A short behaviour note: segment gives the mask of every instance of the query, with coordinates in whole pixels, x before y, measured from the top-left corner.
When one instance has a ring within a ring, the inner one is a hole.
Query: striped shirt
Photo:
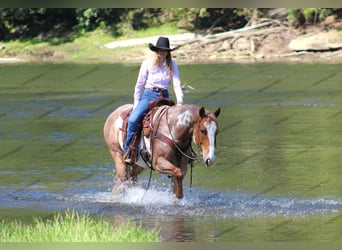
[[[167,89],[172,82],[177,101],[177,103],[183,103],[183,93],[177,65],[175,61],[172,61],[173,67],[173,76],[171,81],[166,63],[164,63],[162,67],[153,66],[153,59],[149,58],[144,60],[141,65],[138,76],[135,88],[134,95],[134,101],[137,102],[139,101],[144,87],[147,88],[156,88]]]

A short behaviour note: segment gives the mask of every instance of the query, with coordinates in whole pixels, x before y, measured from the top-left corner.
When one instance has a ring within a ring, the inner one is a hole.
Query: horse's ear
[[[203,107],[201,107],[199,111],[199,114],[201,118],[202,118],[206,117],[205,108]]]
[[[214,116],[217,118],[219,116],[221,109],[219,108],[214,112]]]

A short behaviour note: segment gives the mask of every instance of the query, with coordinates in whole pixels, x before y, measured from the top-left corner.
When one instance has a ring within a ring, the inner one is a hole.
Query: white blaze
[[[217,128],[216,124],[214,121],[210,121],[212,122],[206,123],[204,124],[207,130],[207,134],[210,144],[210,146],[208,154],[206,157],[206,159],[210,159],[213,163],[215,160],[215,135]]]

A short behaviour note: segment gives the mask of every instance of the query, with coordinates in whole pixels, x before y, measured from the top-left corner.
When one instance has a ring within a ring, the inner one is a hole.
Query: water
[[[170,179],[153,172],[151,186],[147,191],[149,172],[145,171],[136,187],[127,190],[123,195],[114,197],[111,192],[113,177],[113,163],[103,140],[102,129],[107,115],[119,105],[130,102],[139,66],[107,65],[60,65],[56,64],[10,65],[0,65],[0,218],[12,218],[27,219],[33,216],[49,216],[52,212],[70,210],[85,211],[95,215],[101,214],[116,220],[131,218],[147,228],[158,229],[164,241],[335,241],[341,239],[342,212],[341,123],[342,119],[341,78],[340,65],[330,64],[260,64],[249,64],[179,65],[185,91],[186,102],[202,105],[211,110],[221,107],[222,111],[219,118],[220,132],[216,151],[217,161],[215,166],[207,168],[202,163],[196,163],[193,172],[193,188],[189,183],[189,175],[184,181],[184,199],[175,201],[170,190]]]

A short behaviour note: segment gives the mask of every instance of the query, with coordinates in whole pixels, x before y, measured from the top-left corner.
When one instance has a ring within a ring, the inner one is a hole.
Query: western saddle
[[[168,98],[160,97],[157,99],[151,101],[148,106],[148,112],[144,116],[143,120],[139,124],[139,128],[135,134],[129,147],[129,151],[132,165],[136,162],[138,158],[138,146],[140,137],[142,132],[144,136],[149,137],[153,140],[157,132],[153,125],[155,121],[159,125],[159,121],[162,115],[168,106],[176,105],[174,101]],[[125,144],[127,132],[128,119],[133,109],[132,107],[124,112],[122,112],[121,117],[123,120],[122,129],[121,127],[123,138],[123,144]],[[141,155],[143,156],[145,162],[151,162],[151,157],[145,153]],[[160,108],[163,106],[166,108]]]

